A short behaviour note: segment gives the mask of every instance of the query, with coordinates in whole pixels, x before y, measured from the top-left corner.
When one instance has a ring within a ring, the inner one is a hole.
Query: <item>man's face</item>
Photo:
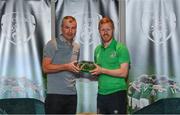
[[[66,40],[71,41],[73,40],[76,34],[76,31],[77,25],[76,21],[74,21],[70,19],[65,19],[67,20],[64,20],[61,28],[62,32],[62,34]]]
[[[107,43],[112,39],[113,35],[113,28],[111,24],[112,23],[105,23],[101,25],[100,26],[99,30],[101,37],[101,38],[103,42],[103,43]]]

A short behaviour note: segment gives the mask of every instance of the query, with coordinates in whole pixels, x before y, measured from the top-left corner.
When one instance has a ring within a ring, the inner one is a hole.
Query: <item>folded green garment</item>
[[[79,62],[75,65],[79,66],[80,69],[81,67],[81,71],[84,72],[88,72],[96,68],[95,64],[93,63],[95,62],[87,61],[81,61]]]

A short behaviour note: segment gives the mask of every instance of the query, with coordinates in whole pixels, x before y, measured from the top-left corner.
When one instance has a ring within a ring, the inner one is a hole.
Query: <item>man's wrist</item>
[[[100,73],[103,73],[103,69],[104,68],[100,67]]]
[[[69,68],[69,65],[68,64],[64,64],[65,71],[66,70],[70,69]]]

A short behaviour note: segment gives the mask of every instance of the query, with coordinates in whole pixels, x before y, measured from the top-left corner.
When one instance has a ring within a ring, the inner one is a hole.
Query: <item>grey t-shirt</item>
[[[57,40],[57,51],[53,46],[52,41],[49,41],[45,47],[44,50],[44,57],[48,57],[52,59],[52,63],[55,64],[62,64],[69,63],[72,61],[78,61],[79,53],[79,48],[80,50],[79,44],[78,44],[74,42],[71,44],[69,44],[61,35]],[[47,74],[47,93],[50,94],[63,94],[72,95],[76,94],[75,83],[75,78],[79,75],[72,72],[66,71],[61,71],[63,72],[51,73]]]

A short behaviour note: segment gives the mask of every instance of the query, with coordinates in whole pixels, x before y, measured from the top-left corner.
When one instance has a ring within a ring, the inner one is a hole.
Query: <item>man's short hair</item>
[[[98,28],[99,29],[101,28],[99,27],[103,24],[107,23],[111,23],[113,30],[114,28],[114,24],[112,20],[111,18],[110,20],[110,18],[106,16],[102,18],[99,23]]]
[[[63,24],[64,20],[69,20],[70,24],[71,23],[75,21],[76,23],[76,19],[72,16],[65,16],[62,21],[61,27]]]

